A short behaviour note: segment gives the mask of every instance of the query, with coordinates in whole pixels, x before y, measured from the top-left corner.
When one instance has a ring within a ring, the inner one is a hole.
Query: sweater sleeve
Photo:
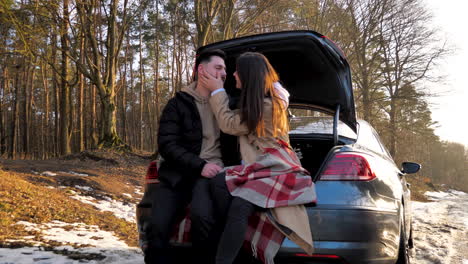
[[[164,159],[170,162],[187,169],[194,170],[199,174],[207,162],[185,148],[181,143],[183,131],[180,124],[180,114],[177,110],[177,105],[174,99],[171,99],[165,107],[161,116],[158,135],[158,148],[159,152]]]
[[[250,133],[245,123],[241,122],[241,118],[240,114],[238,110],[231,110],[229,107],[229,99],[225,91],[220,91],[215,94],[211,96],[209,101],[213,112],[220,128],[224,133],[237,136],[246,135]]]

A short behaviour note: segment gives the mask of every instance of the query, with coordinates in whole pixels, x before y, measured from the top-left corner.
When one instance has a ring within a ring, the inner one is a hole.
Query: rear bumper
[[[322,264],[328,263],[345,264],[394,264],[396,261],[396,257],[384,257],[370,256],[369,248],[378,248],[381,246],[377,243],[344,242],[322,242],[315,242],[314,245],[317,245],[315,253],[311,256],[307,256],[304,252],[297,248],[284,248],[284,244],[280,251],[275,259],[275,263],[281,263]]]
[[[336,263],[359,264],[395,264],[398,255],[399,235],[399,214],[395,211],[381,211],[366,209],[308,208],[309,219],[315,248],[314,253],[324,257],[307,257],[304,253],[297,245],[287,239],[283,243],[278,256],[278,263]]]
[[[295,244],[286,238],[275,260],[275,263],[302,263],[319,264],[330,263],[353,264],[393,264],[396,262],[398,253],[400,225],[399,214],[396,210],[391,210],[381,211],[367,207],[356,207],[352,208],[348,207],[330,206],[326,207],[320,206],[316,207],[307,208],[315,249],[314,253],[321,256],[308,256]],[[190,243],[186,244],[173,244],[174,256],[192,256]],[[140,231],[140,244],[145,234]]]

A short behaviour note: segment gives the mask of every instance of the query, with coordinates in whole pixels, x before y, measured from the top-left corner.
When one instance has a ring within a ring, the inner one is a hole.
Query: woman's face
[[[242,85],[241,87],[241,82],[237,72],[236,70],[233,74],[234,78],[235,76],[236,84],[236,88],[241,89]]]

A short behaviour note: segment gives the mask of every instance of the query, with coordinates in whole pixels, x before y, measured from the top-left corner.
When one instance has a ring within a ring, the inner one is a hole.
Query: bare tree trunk
[[[70,124],[70,88],[68,84],[68,58],[67,54],[68,50],[68,43],[67,32],[69,27],[68,22],[69,13],[68,6],[69,0],[63,0],[63,21],[61,25],[61,47],[62,45],[61,74],[60,79],[61,83],[60,104],[60,155],[66,155],[71,153],[69,130]]]
[[[20,106],[22,109],[19,114],[22,117],[19,119],[20,125],[20,136],[17,140],[21,140],[22,145],[19,145],[21,158],[25,158],[27,154],[28,150],[27,148],[28,142],[27,128],[28,124],[28,105],[29,107],[28,98],[28,89],[27,87],[29,83],[29,78],[30,74],[29,73],[31,65],[27,64],[29,65],[24,68],[21,89],[22,87]]]
[[[129,56],[130,39],[129,35],[129,31],[127,31],[127,40],[125,52],[125,60],[124,69],[123,80],[121,100],[121,112],[122,132],[122,137],[124,142],[127,142],[127,144],[131,145],[128,139],[127,134],[127,118],[126,120],[127,114],[126,98],[127,94],[127,68]],[[129,63],[132,64],[132,62]]]
[[[53,140],[53,156],[57,155],[59,152],[59,135],[60,130],[59,107],[59,93],[57,73],[54,69],[52,72],[52,89],[53,97],[54,105],[53,103],[54,113],[54,123],[52,136]],[[52,64],[55,65],[57,60],[57,36],[54,32],[51,35],[51,48]]]
[[[140,30],[139,43],[140,47],[139,51],[140,67],[140,93],[139,100],[140,104],[139,119],[139,143],[138,145],[140,150],[143,149],[144,141],[144,122],[143,118],[144,100],[144,92],[145,80],[143,64],[143,38],[142,26],[143,22],[143,16],[141,13],[140,18]]]
[[[195,12],[195,22],[197,30],[197,48],[203,46],[207,43],[208,36],[211,31],[212,23],[218,12],[221,6],[222,1],[214,0],[208,0],[210,1],[202,0],[195,0],[194,4]]]
[[[17,128],[16,124],[18,123],[19,115],[19,106],[18,102],[19,98],[19,89],[20,91],[19,84],[19,70],[21,66],[17,66],[17,70],[15,74],[16,78],[15,79],[15,86],[14,84],[15,94],[13,107],[13,111],[11,121],[11,125],[10,148],[8,157],[11,159],[15,159],[16,157],[16,151],[17,143],[16,145],[17,139]]]
[[[44,125],[42,130],[45,135],[44,137],[43,135],[42,158],[44,159],[48,158],[49,152],[50,151],[49,146],[49,94],[48,87],[47,70],[46,65],[44,62],[42,66],[41,66],[43,82],[44,94],[45,98],[44,105],[45,112],[44,113]]]
[[[85,82],[83,73],[78,73],[79,75],[79,81],[78,79],[79,85],[78,108],[78,134],[79,132],[78,141],[78,148],[80,152],[85,150],[84,137],[84,131],[85,133],[84,124],[84,88]],[[80,51],[81,49],[80,58],[82,64],[86,63],[85,62],[85,58],[84,56],[85,50],[85,43],[84,32],[81,33],[80,44]]]
[[[27,138],[25,142],[24,141],[25,147],[25,156],[27,157],[31,157],[32,152],[33,153],[32,149],[34,149],[34,145],[31,144],[34,143],[29,140],[29,139],[33,137],[31,134],[31,127],[33,127],[35,123],[35,116],[33,108],[34,100],[34,95],[33,97],[34,89],[34,81],[36,74],[36,64],[35,62],[32,66],[30,75],[31,75],[28,86],[29,87],[29,91],[26,95],[27,105],[26,110],[27,108],[26,118],[27,116],[26,129],[25,134]]]
[[[98,143],[97,124],[97,119],[96,121],[97,116],[96,111],[96,90],[95,85],[90,85],[92,86],[91,99],[91,136],[90,134],[91,140],[91,148],[96,148]]]
[[[122,18],[122,24],[117,28],[117,18],[118,0],[111,0],[109,3],[109,10],[105,17],[107,24],[107,33],[105,43],[105,50],[100,48],[103,41],[95,31],[97,23],[96,18],[95,6],[86,3],[86,1],[77,1],[76,7],[77,13],[83,25],[91,50],[91,54],[86,57],[87,65],[84,65],[77,60],[75,62],[79,70],[85,75],[94,83],[99,94],[101,105],[101,135],[98,147],[127,147],[118,136],[116,126],[115,84],[116,82],[116,70],[118,66],[118,59],[126,30],[128,25],[126,8],[128,1],[124,0]],[[99,4],[104,5],[105,3],[95,1],[95,5]]]
[[[0,102],[0,157],[5,153],[6,149],[6,139],[7,131],[6,127],[7,121],[5,117],[4,116],[4,107],[6,110],[5,103],[4,98],[5,98],[8,91],[8,69],[5,65],[2,70],[2,81],[0,84],[0,95],[1,93]]]
[[[155,100],[154,98],[155,106],[155,115],[153,124],[154,124],[155,129],[153,130],[156,132],[151,134],[152,138],[152,142],[151,146],[155,151],[156,147],[155,141],[156,142],[158,128],[159,124],[160,102],[159,79],[160,78],[159,73],[160,48],[160,44],[159,35],[156,33],[154,49],[155,49],[155,57],[153,62],[154,74],[153,72],[154,78],[154,88]],[[159,18],[159,5],[157,0],[156,3],[156,17]],[[158,24],[156,24],[153,28],[157,28]]]
[[[159,39],[157,39],[156,42],[156,53],[154,63],[154,87],[155,101],[154,99],[155,105],[155,118],[154,123],[156,128],[157,128],[159,124],[160,108],[160,101],[159,80]],[[153,136],[154,139],[157,135],[157,133],[156,132]],[[154,130],[157,131],[157,129]]]
[[[134,95],[134,89],[135,77],[133,67],[133,63],[130,63],[130,90],[129,88],[130,94],[130,102],[131,114],[128,121],[130,123],[129,128],[129,132],[130,136],[129,135],[130,146],[135,146],[137,145],[137,141],[135,139],[135,132],[130,132],[135,127],[132,123],[135,119],[134,117],[135,111],[135,101],[133,96],[131,95]],[[130,55],[132,58],[134,54],[132,50]]]
[[[172,95],[174,96],[177,91],[176,89],[175,82],[174,74],[175,72],[175,64],[176,42],[175,26],[176,20],[175,16],[173,16],[171,20],[172,34],[172,50],[170,54],[171,54],[171,83]]]

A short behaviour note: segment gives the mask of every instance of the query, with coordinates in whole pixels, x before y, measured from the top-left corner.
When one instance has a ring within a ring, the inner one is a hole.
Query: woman
[[[220,215],[226,216],[226,223],[219,244],[216,259],[216,264],[232,263],[243,244],[249,224],[249,217],[255,213],[260,213],[260,219],[264,219],[275,227],[278,234],[284,233],[310,254],[312,250],[312,242],[308,219],[304,207],[299,205],[315,201],[315,193],[312,181],[306,170],[302,168],[298,159],[289,144],[287,115],[288,93],[278,82],[278,76],[266,57],[259,53],[247,52],[237,58],[235,71],[236,87],[241,89],[240,108],[237,112],[229,109],[227,93],[221,88],[223,83],[218,77],[202,72],[200,80],[211,92],[210,104],[221,130],[225,133],[238,136],[242,161],[242,165],[225,168],[225,173],[217,175],[213,180],[212,194],[215,202],[215,207]],[[261,236],[263,224],[257,224],[255,233],[246,238],[252,243],[252,248],[264,262],[273,263],[273,258],[280,246],[282,239],[263,248],[264,243],[257,238]]]

